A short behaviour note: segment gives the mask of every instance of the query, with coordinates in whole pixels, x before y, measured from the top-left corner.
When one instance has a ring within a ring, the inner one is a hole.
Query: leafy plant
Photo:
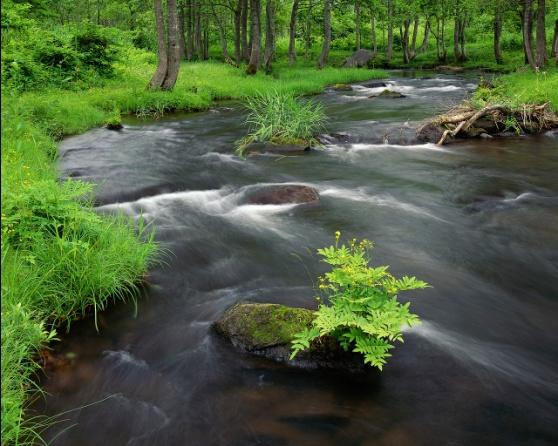
[[[289,92],[281,92],[276,90],[271,92],[257,94],[253,97],[247,99],[245,105],[249,112],[245,122],[250,127],[250,133],[244,138],[237,142],[237,153],[242,156],[249,144],[256,142],[268,142],[278,144],[301,144],[312,143],[317,132],[325,125],[326,117],[322,104],[309,100],[304,100]]]
[[[398,292],[426,288],[428,284],[413,277],[405,276],[398,279],[388,272],[388,266],[369,267],[369,253],[373,245],[367,239],[357,242],[355,238],[347,245],[343,244],[339,246],[340,233],[336,232],[335,245],[317,250],[324,262],[332,266],[332,269],[319,279],[319,288],[327,295],[327,303],[321,301],[311,328],[297,334],[292,342],[291,360],[301,351],[309,348],[312,342],[322,336],[333,336],[345,351],[352,351],[363,355],[365,363],[382,370],[395,341],[403,342],[402,327],[406,325],[411,326],[420,322],[418,316],[409,311],[410,304],[398,302]]]

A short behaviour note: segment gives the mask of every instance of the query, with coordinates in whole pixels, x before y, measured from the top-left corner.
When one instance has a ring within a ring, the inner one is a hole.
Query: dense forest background
[[[79,88],[88,85],[102,84],[102,80],[119,74],[113,62],[120,60],[130,64],[156,61],[156,53],[165,52],[171,64],[174,56],[188,61],[218,59],[234,65],[247,64],[251,73],[260,67],[270,74],[274,62],[288,57],[289,62],[301,61],[322,66],[327,63],[340,64],[347,53],[362,48],[373,51],[375,55],[370,64],[375,67],[430,67],[441,64],[463,64],[467,66],[506,70],[526,64],[542,68],[557,55],[558,2],[514,0],[421,0],[409,2],[398,0],[298,0],[286,2],[274,0],[231,0],[215,1],[199,0],[161,1],[133,0],[121,1],[101,0],[59,1],[39,0],[24,2],[2,1],[2,84],[20,90],[51,86]]]

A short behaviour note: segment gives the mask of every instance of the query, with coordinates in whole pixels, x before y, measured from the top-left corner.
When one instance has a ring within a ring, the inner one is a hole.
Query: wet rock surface
[[[248,194],[245,201],[249,204],[271,205],[290,204],[296,204],[313,203],[319,201],[319,195],[316,189],[309,186],[301,185],[273,185],[260,188]]]
[[[237,349],[244,352],[297,367],[311,369],[334,369],[352,372],[363,371],[365,367],[360,356],[351,352],[344,352],[334,338],[324,337],[315,340],[307,351],[301,352],[292,360],[288,360],[291,353],[291,342],[295,334],[311,326],[313,318],[313,312],[307,309],[291,307],[275,304],[243,303],[238,304],[227,310],[224,314],[214,325],[214,329]]]

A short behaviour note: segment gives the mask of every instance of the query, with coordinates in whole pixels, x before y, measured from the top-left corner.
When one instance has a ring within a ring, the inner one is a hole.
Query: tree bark
[[[456,15],[454,22],[454,32],[453,36],[454,50],[454,58],[456,62],[461,62],[462,60],[462,56],[460,48],[460,41],[461,23],[461,19],[457,16]]]
[[[544,69],[546,61],[547,54],[546,53],[546,40],[545,19],[546,15],[545,6],[545,0],[538,0],[537,14],[536,37],[536,65],[540,70]]]
[[[419,50],[419,52],[423,53],[423,52],[427,51],[429,42],[430,32],[430,16],[426,18],[425,26],[425,30],[424,34],[423,41]]]
[[[216,12],[214,3],[210,1],[211,7],[211,11],[218,29],[219,36],[220,42],[222,48],[223,58],[226,63],[232,64],[233,62],[229,55],[228,50],[228,44],[226,38],[226,34],[224,26],[220,16]]]
[[[403,32],[401,32],[401,41],[403,56],[403,63],[407,65],[410,61],[409,35],[409,31],[411,20],[407,18],[403,22]]]
[[[181,1],[178,7],[178,13],[179,35],[179,49],[180,57],[186,57],[186,44],[184,35],[185,15],[185,5],[183,1]]]
[[[193,7],[192,0],[188,0],[188,10],[186,16],[186,34],[187,38],[186,47],[186,57],[188,60],[192,60],[194,52],[194,44],[193,21]]]
[[[322,69],[328,61],[329,53],[331,42],[331,0],[324,0],[324,10],[323,25],[324,37],[322,49],[320,56],[317,63],[317,68]]]
[[[356,50],[360,50],[361,48],[361,13],[360,2],[359,0],[355,0],[355,7],[354,5],[355,13],[355,44]]]
[[[266,0],[266,32],[265,41],[264,62],[264,66],[266,74],[271,74],[272,70],[272,64],[274,55],[275,43],[275,9],[274,0]]]
[[[387,0],[387,10],[388,18],[387,16],[388,24],[388,36],[387,41],[386,58],[387,62],[391,61],[393,54],[393,26],[394,0]]]
[[[291,13],[289,31],[289,47],[288,52],[289,64],[292,65],[296,62],[296,26],[298,10],[300,0],[294,0],[293,3]]]
[[[179,33],[179,29],[177,5],[177,0],[167,0],[168,10],[168,63],[166,76],[161,87],[164,90],[171,90],[176,83],[180,66],[180,54]]]
[[[154,7],[157,36],[158,48],[158,55],[156,71],[150,81],[148,88],[153,89],[157,89],[161,88],[166,76],[168,64],[167,48],[167,44],[165,32],[164,16],[161,3],[161,0],[154,0]]]
[[[237,66],[239,66],[241,62],[242,57],[241,40],[241,13],[242,15],[241,6],[241,1],[239,0],[236,7],[234,11],[234,34],[235,56],[235,61]]]
[[[493,27],[494,31],[494,53],[495,59],[497,64],[503,64],[503,59],[501,45],[501,37],[503,25],[503,15],[500,9],[501,8],[497,8],[494,15]]]
[[[377,52],[377,43],[376,28],[376,24],[375,15],[371,8],[370,12],[371,22],[371,48],[374,54],[378,53]]]
[[[415,59],[416,53],[416,45],[418,34],[419,22],[419,18],[415,17],[413,26],[413,30],[411,44],[410,52],[411,60]]]
[[[535,70],[536,64],[533,55],[531,38],[532,22],[532,0],[523,0],[523,38],[525,57],[528,64]]]
[[[250,58],[246,73],[250,75],[256,74],[260,61],[260,0],[251,0],[251,31],[252,37]]]
[[[242,59],[248,63],[250,56],[250,49],[248,43],[248,0],[238,0],[241,4],[241,16],[240,31]]]

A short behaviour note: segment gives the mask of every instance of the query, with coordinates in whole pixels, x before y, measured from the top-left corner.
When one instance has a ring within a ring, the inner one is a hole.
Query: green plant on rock
[[[358,242],[354,239],[347,245],[343,244],[339,246],[340,233],[336,232],[336,245],[317,250],[324,262],[332,266],[332,269],[319,279],[319,288],[327,295],[327,304],[321,300],[311,327],[295,335],[292,345],[291,360],[300,352],[308,348],[315,339],[325,336],[333,336],[345,351],[352,351],[363,355],[365,363],[382,370],[395,341],[403,342],[402,327],[415,325],[420,322],[419,317],[409,311],[410,304],[398,302],[398,292],[426,288],[428,284],[413,277],[405,276],[398,279],[388,272],[388,266],[369,267],[369,253],[373,245],[366,239]]]
[[[243,156],[248,146],[252,143],[256,142],[278,144],[310,144],[315,142],[315,135],[325,126],[326,116],[322,104],[309,100],[304,100],[289,92],[275,91],[260,93],[246,100],[245,105],[249,112],[245,122],[250,128],[249,135],[236,142],[236,150],[239,155]]]

